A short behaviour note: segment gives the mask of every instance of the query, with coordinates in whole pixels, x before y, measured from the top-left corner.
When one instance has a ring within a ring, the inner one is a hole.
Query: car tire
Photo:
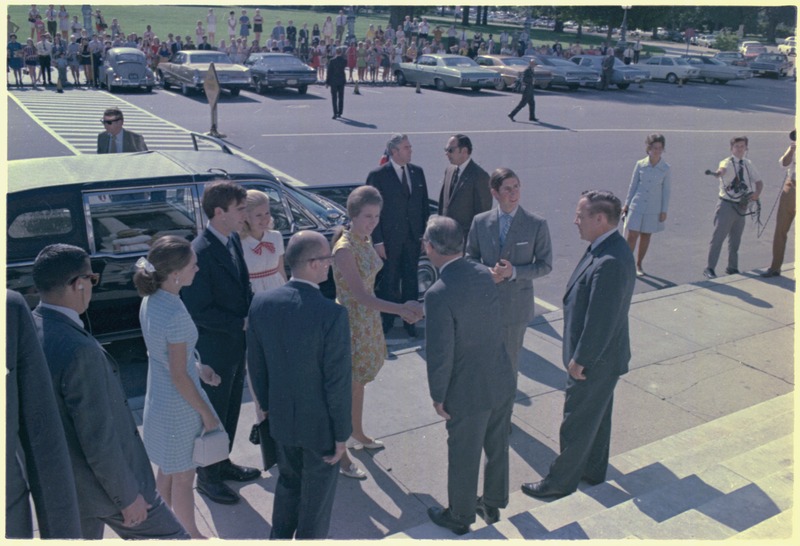
[[[298,89],[298,93],[301,95],[305,95],[307,93],[308,87],[307,85],[301,85],[296,89]]]
[[[161,82],[162,87],[165,91],[170,89],[170,85],[166,78],[164,77],[163,73],[159,71],[158,73],[159,79]]]
[[[568,86],[567,86],[570,91],[574,91],[579,89],[580,85],[578,84],[568,84]]]
[[[239,96],[240,92],[240,89],[238,88],[231,88],[230,91],[231,96],[235,97]]]
[[[442,91],[443,91],[447,89],[447,87],[444,81],[438,78],[434,79],[434,84],[437,90]]]
[[[255,92],[258,94],[263,94],[266,90],[266,89],[262,84],[260,79],[256,79],[254,80],[254,84]]]
[[[153,89],[153,86],[146,86],[145,89],[146,93],[152,93]]]
[[[494,86],[497,91],[504,91],[508,89],[508,85],[506,84],[504,79],[501,77],[498,83]]]
[[[116,89],[114,85],[109,81],[111,80],[106,79],[106,85],[105,85],[109,93],[110,93],[114,94],[116,91]]]
[[[716,82],[717,83],[721,85],[727,84],[729,80],[721,79],[717,79]]]
[[[629,88],[630,84],[626,83],[621,83],[623,84],[616,84],[616,87],[621,90],[625,90]]]
[[[471,89],[473,92],[477,93],[481,91],[481,87],[479,86],[475,86],[471,87]]]
[[[189,87],[186,83],[182,83],[181,86],[181,92],[183,95],[188,97],[189,96],[191,92]]]
[[[673,73],[669,73],[666,77],[666,81],[671,84],[673,84],[678,83],[678,79],[677,75]]]
[[[705,83],[709,84],[718,83],[716,82],[720,81],[710,77],[705,77],[704,80]]]
[[[407,80],[404,75],[402,71],[397,71],[395,74],[398,86],[402,87],[406,85],[407,84]]]

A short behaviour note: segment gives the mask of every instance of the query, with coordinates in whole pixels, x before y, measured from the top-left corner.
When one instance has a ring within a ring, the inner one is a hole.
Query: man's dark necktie
[[[410,196],[411,192],[411,188],[406,174],[405,166],[402,166],[401,169],[402,174],[401,179],[402,184],[404,189],[407,190],[407,191]]]
[[[234,244],[232,238],[229,238],[226,246],[231,256],[232,261],[237,273],[241,272],[239,263]]]
[[[739,162],[738,176],[740,184],[744,184],[744,176],[743,159],[740,159]]]
[[[449,192],[449,197],[451,198],[454,192],[454,190],[458,180],[460,169],[461,168],[457,167],[453,174],[452,179],[451,177]]]

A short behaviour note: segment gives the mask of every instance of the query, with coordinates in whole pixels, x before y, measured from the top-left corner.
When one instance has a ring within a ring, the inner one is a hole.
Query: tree
[[[796,23],[796,8],[793,6],[775,6],[762,8],[766,21],[766,40],[771,43],[775,42],[777,26],[782,23],[793,28]]]
[[[414,13],[414,6],[392,6],[390,9],[390,16],[387,28],[395,28],[400,25],[404,22],[406,16],[413,17]]]
[[[462,26],[467,27],[471,26],[470,25],[469,18],[469,6],[462,6]]]

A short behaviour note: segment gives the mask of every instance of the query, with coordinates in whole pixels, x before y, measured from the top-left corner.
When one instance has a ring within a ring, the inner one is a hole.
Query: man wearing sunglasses
[[[98,134],[97,145],[97,154],[132,152],[147,151],[148,149],[145,143],[143,136],[137,133],[123,129],[124,119],[121,110],[114,108],[110,108],[105,110],[103,117],[101,121],[105,129],[105,131]]]
[[[190,537],[157,492],[152,468],[125,397],[116,363],[86,329],[80,317],[87,309],[99,276],[92,272],[89,257],[83,249],[65,243],[46,246],[39,254],[33,264],[33,280],[42,300],[33,313],[38,335],[43,347],[70,456],[72,472],[75,478],[82,539],[102,539],[106,524],[124,539],[144,538],[161,539]]]

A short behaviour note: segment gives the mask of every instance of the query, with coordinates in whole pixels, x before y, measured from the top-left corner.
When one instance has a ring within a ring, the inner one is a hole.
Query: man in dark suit
[[[328,63],[325,84],[331,88],[331,97],[333,109],[333,120],[342,117],[344,100],[344,92],[346,81],[346,76],[345,71],[347,64],[343,54],[344,52],[344,47],[337,47],[335,51],[335,55]]]
[[[102,121],[106,130],[98,134],[97,141],[97,154],[148,151],[143,137],[137,133],[123,129],[124,120],[123,113],[117,108],[110,108],[105,110]]]
[[[534,81],[534,68],[536,65],[536,60],[532,57],[528,66],[523,72],[521,76],[522,80],[522,96],[518,105],[508,115],[512,122],[515,121],[514,117],[519,111],[527,105],[529,109],[529,121],[539,121],[535,114]]]
[[[427,512],[433,522],[460,535],[467,533],[476,513],[490,524],[499,520],[499,509],[508,505],[509,473],[508,434],[515,389],[515,379],[508,355],[503,349],[503,326],[499,318],[502,314],[500,300],[491,275],[485,266],[467,261],[462,256],[463,243],[460,226],[451,218],[436,216],[430,219],[423,239],[427,256],[440,271],[440,277],[425,295],[427,373],[430,393],[435,411],[445,420],[448,434],[448,508],[430,507]],[[476,500],[481,457],[483,450],[486,454],[483,495]]]
[[[507,168],[497,168],[490,178],[491,193],[498,203],[498,208],[475,216],[469,232],[466,253],[467,258],[488,266],[499,292],[502,311],[502,320],[505,327],[505,345],[516,376],[518,368],[518,356],[523,344],[525,330],[534,316],[534,292],[532,280],[547,274],[552,270],[552,248],[547,222],[540,217],[527,211],[520,206],[520,181],[514,172]]]
[[[279,475],[273,507],[271,539],[327,539],[338,474],[338,461],[345,452],[346,442],[351,433],[351,356],[349,324],[347,310],[320,294],[319,284],[327,279],[332,258],[330,245],[322,234],[302,230],[292,237],[286,249],[285,259],[292,272],[292,279],[282,287],[255,295],[251,306],[248,323],[248,365],[256,397],[261,407],[268,409],[271,436],[276,440]]]
[[[417,271],[421,245],[421,238],[429,215],[428,192],[423,169],[410,163],[412,150],[408,137],[403,134],[394,134],[387,144],[390,160],[385,164],[369,173],[366,183],[379,189],[384,202],[379,223],[372,235],[375,250],[385,262],[376,285],[376,297],[398,303],[419,299]],[[382,314],[383,329],[386,334],[392,327],[396,315]],[[406,332],[412,337],[416,336],[415,325],[405,323]]]
[[[209,221],[203,233],[192,241],[199,269],[192,284],[182,289],[181,296],[198,330],[197,350],[203,363],[211,366],[221,379],[220,385],[214,386],[202,383],[212,405],[229,436],[231,450],[234,442],[242,400],[245,371],[245,339],[246,319],[251,299],[249,276],[238,234],[246,215],[246,190],[233,182],[214,182],[206,187],[202,199],[202,207]],[[222,481],[229,480],[244,482],[257,479],[260,475],[259,469],[239,466],[227,459],[219,463],[197,469],[197,489],[213,501],[225,504],[235,504],[240,496]]]
[[[33,538],[33,529],[30,498],[34,501],[40,538],[81,539],[80,519],[74,475],[66,470],[70,465],[69,454],[48,368],[31,313],[25,300],[18,292],[7,290],[6,314],[6,475],[6,537],[16,539]]]
[[[56,244],[44,247],[33,264],[33,281],[42,299],[34,312],[34,319],[50,372],[58,410],[65,435],[77,491],[77,499],[81,520],[81,531],[83,539],[101,539],[106,524],[124,539],[145,539],[190,538],[156,491],[153,471],[123,391],[116,363],[85,329],[79,316],[87,309],[99,276],[92,272],[89,256],[83,249],[70,245]]]
[[[540,482],[522,484],[523,493],[535,497],[562,497],[575,491],[581,479],[594,486],[605,481],[609,455],[613,393],[619,376],[627,372],[630,353],[628,314],[636,276],[633,256],[627,243],[617,230],[621,209],[620,200],[609,191],[585,191],[578,204],[575,221],[582,239],[591,243],[568,282],[564,299],[563,363],[568,372],[563,419],[560,429],[560,454],[551,465],[548,475]]]
[[[489,186],[489,174],[470,158],[473,150],[471,140],[466,135],[457,134],[450,137],[445,148],[445,152],[450,164],[446,169],[439,198],[438,214],[455,219],[461,227],[465,241],[474,216],[491,208],[492,202],[492,197]]]
[[[614,48],[612,47],[607,47],[604,58],[602,59],[601,66],[601,90],[607,90],[611,84],[614,68],[615,61]]]

